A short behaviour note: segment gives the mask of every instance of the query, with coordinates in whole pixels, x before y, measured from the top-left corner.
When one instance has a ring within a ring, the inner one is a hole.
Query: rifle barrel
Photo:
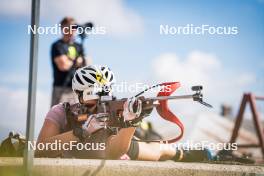
[[[178,96],[164,96],[154,97],[148,98],[146,99],[155,100],[153,101],[158,100],[164,100],[179,99],[193,99],[193,95],[182,95]]]

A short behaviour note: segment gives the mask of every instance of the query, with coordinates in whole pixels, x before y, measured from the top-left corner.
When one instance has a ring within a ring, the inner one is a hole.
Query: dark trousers
[[[65,102],[75,103],[77,102],[74,94],[71,88],[70,87],[66,87],[54,86],[52,92],[52,94],[51,107],[62,102],[62,103]]]

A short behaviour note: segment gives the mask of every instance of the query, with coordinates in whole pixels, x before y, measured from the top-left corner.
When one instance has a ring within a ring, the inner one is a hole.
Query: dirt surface
[[[153,175],[157,176],[162,175],[186,176],[184,175],[203,176],[218,176],[223,175],[227,176],[252,175],[264,176],[264,165],[241,165],[233,164],[235,165],[225,164],[191,163],[180,163],[170,161],[164,162],[138,161],[110,160],[77,159],[39,158],[34,159],[33,175],[37,175],[44,176],[48,175],[77,176],[96,175],[101,176],[105,175],[110,176],[114,175],[131,176],[137,175],[138,176]],[[0,175],[5,175],[9,176],[18,175],[22,175],[23,172],[22,167],[22,158],[0,158]]]

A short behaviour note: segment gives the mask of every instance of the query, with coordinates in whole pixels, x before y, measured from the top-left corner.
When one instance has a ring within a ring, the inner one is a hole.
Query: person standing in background
[[[75,37],[76,29],[74,26],[76,26],[76,21],[70,17],[66,17],[60,22],[61,26],[62,34],[63,34],[62,38],[58,40],[52,44],[51,53],[52,64],[53,70],[53,75],[54,79],[53,83],[52,98],[51,107],[61,102],[74,102],[74,96],[71,89],[71,81],[76,70],[77,69],[86,65],[86,62],[84,58],[84,51],[83,46],[75,41]]]

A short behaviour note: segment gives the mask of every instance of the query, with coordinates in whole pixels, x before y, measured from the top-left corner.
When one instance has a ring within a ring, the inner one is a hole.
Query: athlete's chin
[[[95,106],[97,102],[96,100],[90,100],[85,102],[84,103],[84,104],[90,107]]]

